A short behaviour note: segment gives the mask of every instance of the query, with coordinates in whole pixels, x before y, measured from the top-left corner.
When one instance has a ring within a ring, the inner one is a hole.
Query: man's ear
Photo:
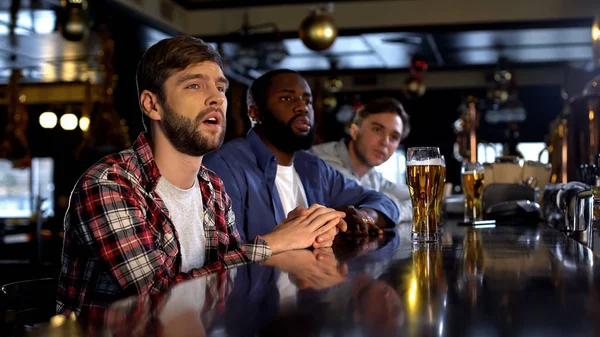
[[[256,124],[261,124],[261,120],[257,105],[250,105],[252,106],[248,107],[248,114],[252,123],[253,127]]]
[[[159,100],[157,95],[145,89],[140,95],[140,105],[143,111],[143,113],[151,119],[157,121],[162,120],[163,116],[162,115],[162,111]]]
[[[356,141],[358,133],[360,127],[357,124],[353,123],[352,122],[350,129],[350,135],[352,140],[355,141]]]

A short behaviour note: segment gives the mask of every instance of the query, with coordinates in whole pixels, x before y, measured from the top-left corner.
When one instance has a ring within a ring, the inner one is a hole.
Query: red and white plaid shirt
[[[221,180],[211,171],[202,166],[198,174],[199,186],[202,192],[206,241],[206,261],[204,267],[185,273],[181,272],[182,261],[177,233],[164,203],[155,191],[160,173],[145,135],[141,134],[131,148],[105,158],[93,166],[79,179],[70,197],[70,202],[65,218],[65,232],[62,262],[57,298],[57,312],[63,314],[74,312],[78,315],[89,316],[118,299],[133,295],[145,295],[167,290],[172,285],[194,277],[228,269],[251,262],[263,261],[272,255],[271,249],[262,238],[258,237],[243,245],[235,225],[235,216]]]

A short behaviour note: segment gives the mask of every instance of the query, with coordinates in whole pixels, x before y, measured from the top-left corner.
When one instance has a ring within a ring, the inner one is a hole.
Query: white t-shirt
[[[308,207],[305,191],[301,181],[293,165],[287,166],[278,165],[276,178],[275,182],[286,217],[288,213],[298,206]],[[297,304],[297,287],[292,284],[287,273],[282,272],[278,278],[277,285],[280,295],[280,312],[286,312],[295,308]]]
[[[301,181],[293,165],[287,166],[277,165],[277,173],[275,182],[286,217],[288,213],[298,206],[308,207],[305,191]]]
[[[192,269],[203,267],[205,260],[206,237],[203,224],[203,205],[201,189],[199,188],[197,179],[192,187],[188,189],[181,189],[173,185],[163,177],[158,182],[156,192],[165,203],[169,212],[169,216],[173,223],[177,231],[181,248],[182,264],[182,272],[187,272]]]

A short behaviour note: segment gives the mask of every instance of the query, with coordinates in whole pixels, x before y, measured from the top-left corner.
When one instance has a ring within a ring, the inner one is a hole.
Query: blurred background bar
[[[460,167],[466,159],[473,158],[482,163],[493,163],[499,157],[516,156],[524,160],[552,164],[552,182],[576,181],[579,164],[594,164],[600,149],[599,99],[600,35],[596,14],[600,12],[598,0],[470,0],[336,1],[317,3],[307,1],[157,0],[0,0],[0,284],[31,278],[56,277],[61,256],[63,219],[71,190],[82,172],[105,155],[125,149],[143,130],[136,92],[135,73],[138,61],[147,47],[164,38],[180,34],[197,36],[212,44],[224,57],[226,74],[231,81],[226,141],[243,136],[250,127],[245,100],[246,89],[252,80],[270,69],[289,68],[302,72],[313,90],[318,143],[346,137],[354,113],[369,100],[387,95],[400,99],[411,119],[412,132],[389,161],[376,168],[389,180],[405,185],[405,149],[412,146],[437,146],[447,162],[447,181],[460,193]]]

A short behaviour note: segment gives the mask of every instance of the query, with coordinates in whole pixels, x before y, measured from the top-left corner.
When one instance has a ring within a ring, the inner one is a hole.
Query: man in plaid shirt
[[[82,319],[99,314],[110,303],[127,296],[153,294],[164,291],[182,281],[199,276],[232,268],[246,263],[265,260],[273,254],[287,250],[306,248],[319,242],[332,240],[338,227],[345,231],[344,213],[318,205],[295,210],[270,233],[252,238],[243,244],[235,225],[235,217],[230,200],[220,179],[202,165],[202,156],[221,146],[226,128],[225,112],[227,108],[226,91],[229,84],[223,74],[221,58],[212,47],[193,37],[177,36],[157,43],[146,52],[138,65],[137,76],[140,107],[150,122],[151,134],[142,133],[131,148],[102,159],[82,175],[73,190],[65,219],[65,235],[56,311],[63,314],[75,313]]]

